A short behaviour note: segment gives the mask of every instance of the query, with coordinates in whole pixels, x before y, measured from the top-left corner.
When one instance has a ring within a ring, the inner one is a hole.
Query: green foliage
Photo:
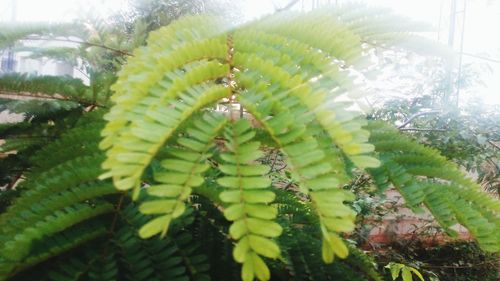
[[[98,165],[103,159],[99,154],[92,154],[91,148],[83,156],[75,157],[66,161],[57,159],[58,154],[48,154],[41,160],[50,161],[55,165],[47,166],[39,165],[35,159],[34,165],[37,169],[32,171],[28,180],[22,183],[19,189],[23,191],[21,196],[0,216],[0,223],[2,227],[0,235],[1,247],[0,261],[1,265],[0,276],[3,280],[12,272],[37,263],[61,252],[72,248],[84,241],[95,238],[99,231],[102,236],[106,231],[101,227],[80,225],[88,221],[92,223],[93,219],[113,210],[113,205],[98,198],[116,192],[111,185],[94,181],[101,171]],[[61,140],[44,148],[50,151],[62,143],[63,147],[71,143],[70,139],[63,136]],[[36,242],[43,238],[40,247],[35,247]],[[94,134],[96,139],[99,131],[95,129]],[[71,136],[71,132],[66,133]],[[73,230],[78,227],[78,231]],[[22,213],[22,217],[18,216]]]
[[[72,109],[81,105],[103,104],[105,97],[96,95],[93,90],[88,87],[79,79],[63,76],[36,76],[24,74],[12,74],[7,74],[0,76],[0,92],[3,96],[15,98],[18,97],[27,99],[21,100],[14,100],[9,103],[2,103],[0,110],[7,110],[17,113],[26,113],[28,116],[41,114],[33,111],[38,108],[44,108],[39,103],[43,102],[46,103],[52,102],[56,106]]]
[[[175,280],[187,280],[186,274],[197,277],[191,280],[206,280],[205,270],[207,259],[198,255],[199,244],[192,241],[192,236],[186,231],[182,231],[183,227],[192,224],[193,220],[186,213],[181,225],[174,226],[171,235],[162,240],[155,239],[147,240],[140,239],[136,229],[150,219],[137,212],[137,207],[129,203],[123,209],[119,209],[124,203],[124,195],[119,195],[110,183],[96,181],[97,176],[101,173],[100,163],[103,159],[97,148],[102,121],[98,121],[102,114],[95,112],[87,115],[77,123],[77,127],[68,131],[58,140],[46,146],[32,158],[34,167],[27,180],[18,189],[22,192],[5,213],[0,215],[1,233],[0,280],[56,257],[58,265],[38,273],[48,274],[46,280],[122,280],[122,275],[125,280]],[[66,252],[81,252],[83,249],[92,249],[80,257],[77,253],[68,261],[63,257]],[[97,238],[102,239],[103,248],[83,246]],[[13,280],[30,280],[31,270],[16,277]]]
[[[107,159],[102,166],[109,171],[100,178],[111,177],[119,190],[134,189],[137,196],[143,172],[161,148],[173,135],[184,122],[189,121],[192,115],[224,98],[232,100],[234,96],[263,125],[263,129],[286,154],[302,192],[309,193],[320,218],[323,240],[322,252],[324,261],[332,262],[334,256],[347,257],[347,250],[337,233],[351,230],[355,212],[343,205],[344,201],[352,200],[353,196],[337,187],[345,178],[342,172],[333,168],[344,166],[338,160],[326,156],[344,153],[359,167],[375,167],[379,162],[366,154],[374,149],[367,142],[368,133],[361,128],[364,123],[357,112],[343,110],[344,104],[334,102],[335,94],[327,95],[326,86],[335,83],[347,88],[346,74],[341,72],[338,65],[330,63],[329,54],[350,64],[361,58],[361,42],[358,35],[330,18],[327,13],[318,12],[305,16],[272,18],[224,34],[218,19],[203,17],[186,18],[152,33],[147,47],[139,49],[120,73],[119,81],[113,86],[115,93],[111,99],[116,103],[105,118],[110,121],[103,131],[104,138],[100,147],[107,150]],[[342,34],[345,40],[334,44],[326,44],[325,38],[310,36],[307,17],[324,20],[339,29],[318,30],[317,33],[332,39]],[[234,177],[219,179],[221,185],[235,189],[241,181],[243,190],[248,187],[265,188],[264,180],[243,180],[243,174],[234,171]],[[289,41],[296,42],[295,54],[283,54],[278,62],[273,56],[280,46],[266,41],[270,34],[281,39],[281,46]],[[243,277],[249,281],[255,273],[259,279],[268,279],[268,274],[262,262],[256,259],[253,270],[244,263]],[[145,236],[164,231],[170,219],[168,215],[151,222],[143,229]],[[190,149],[201,152],[210,139],[203,136],[201,140],[186,142]],[[251,151],[232,151],[235,155],[225,160],[235,165],[235,158],[248,157]],[[163,204],[145,211],[170,213]],[[255,221],[255,228],[266,228],[266,221]],[[225,135],[227,146],[238,136]],[[318,143],[313,137],[314,132],[324,136]],[[310,81],[320,73],[328,74],[317,81]],[[257,43],[258,51],[253,53],[247,49]],[[247,149],[258,150],[258,143],[252,143]],[[241,139],[252,133],[241,129]],[[311,52],[311,48],[324,49],[325,53]],[[336,149],[322,144],[331,141],[336,145]],[[293,63],[302,67],[293,69],[285,66]],[[241,163],[248,164],[255,158],[247,158]],[[273,197],[265,197],[262,202],[269,203]],[[277,257],[275,250],[266,256]],[[242,255],[235,255],[236,259],[243,262]],[[267,91],[276,91],[276,97]],[[301,155],[304,151],[311,151],[306,155]],[[161,50],[161,56],[155,55]],[[291,28],[300,24],[299,28]]]
[[[138,49],[120,73],[111,99],[115,104],[104,118],[109,121],[103,131],[104,140],[99,144],[108,156],[102,167],[107,171],[100,178],[111,178],[119,190],[134,190],[134,199],[138,196],[145,170],[159,154],[165,172],[158,172],[151,193],[162,198],[143,203],[140,210],[147,214],[162,214],[142,227],[141,234],[146,238],[158,233],[165,234],[172,219],[181,215],[184,209],[183,201],[203,183],[202,173],[208,168],[205,155],[217,133],[217,122],[185,130],[181,125],[195,121],[195,113],[210,108],[221,100],[229,103],[228,127],[220,135],[228,152],[222,150],[216,166],[225,176],[217,180],[217,184],[230,190],[220,193],[226,218],[234,222],[229,231],[232,238],[238,241],[234,249],[234,259],[243,264],[242,279],[270,279],[269,269],[258,255],[278,259],[280,250],[269,238],[280,236],[281,228],[269,220],[277,216],[270,205],[275,196],[264,188],[269,186],[264,169],[253,163],[259,156],[259,143],[250,141],[258,131],[272,140],[272,145],[281,150],[302,194],[307,194],[318,217],[322,236],[322,259],[329,264],[335,257],[346,258],[348,250],[338,233],[353,230],[355,213],[344,203],[355,199],[351,192],[338,188],[349,179],[344,156],[358,168],[372,168],[378,185],[395,184],[414,210],[423,201],[446,229],[459,222],[467,226],[487,250],[498,251],[498,239],[493,235],[498,227],[498,203],[475,190],[475,185],[437,153],[416,144],[407,143],[396,134],[387,145],[376,140],[388,137],[382,133],[372,135],[372,142],[377,145],[384,165],[376,169],[380,162],[371,155],[374,146],[368,142],[369,132],[362,128],[366,123],[359,113],[344,109],[350,104],[337,101],[343,92],[355,93],[351,76],[341,69],[343,64],[362,69],[362,43],[365,37],[376,38],[383,29],[359,30],[349,19],[346,23],[324,11],[306,14],[287,14],[270,17],[227,32],[225,26],[219,19],[208,17],[189,17],[151,33],[147,46]],[[471,202],[470,208],[462,211],[455,205],[444,205],[453,187],[440,182],[426,181],[418,182],[406,174],[406,170],[411,174],[442,178],[460,186],[459,192],[454,193],[460,203]],[[236,101],[259,122],[260,128],[253,128],[245,121],[236,122],[232,108]],[[163,156],[160,152],[177,134],[181,134],[174,156]],[[411,152],[419,155],[397,154],[396,149]],[[437,166],[446,168],[439,175]],[[254,210],[249,203],[259,203]]]
[[[242,264],[242,280],[253,280],[255,276],[261,280],[267,280],[271,277],[269,270],[260,256],[276,259],[280,254],[278,245],[270,239],[279,236],[282,232],[281,226],[271,220],[277,216],[277,207],[266,205],[274,199],[275,195],[267,189],[271,182],[267,177],[262,177],[269,169],[265,166],[252,163],[262,155],[258,149],[261,143],[251,141],[255,135],[248,121],[242,118],[239,121],[226,128],[224,135],[227,140],[226,144],[228,151],[220,156],[225,161],[218,168],[226,175],[218,179],[218,184],[227,189],[218,196],[223,202],[228,204],[224,212],[224,216],[233,223],[229,229],[229,233],[233,239],[238,240],[234,248],[233,255],[236,261]]]
[[[483,188],[493,193],[500,194],[500,167],[498,160],[500,151],[495,143],[500,137],[497,128],[499,124],[498,106],[485,104],[474,98],[463,107],[448,111],[437,112],[433,114],[423,115],[413,120],[410,125],[406,126],[401,130],[408,130],[414,138],[439,150],[442,155],[465,168],[469,173],[478,173],[478,181]],[[407,119],[411,116],[441,106],[430,96],[422,96],[409,101],[392,100],[384,104],[384,108],[379,110],[374,114],[373,118],[390,122],[395,122],[399,119]],[[412,129],[423,129],[423,131],[413,131]]]
[[[370,141],[374,144],[382,162],[381,167],[370,170],[376,184],[379,188],[384,189],[392,183],[403,196],[407,205],[417,212],[422,204],[426,206],[440,224],[449,234],[454,235],[454,231],[450,228],[458,223],[468,228],[471,233],[477,238],[480,245],[486,250],[494,252],[500,251],[500,240],[497,234],[500,225],[500,221],[497,215],[500,209],[500,202],[481,191],[479,186],[462,174],[457,166],[448,161],[435,150],[418,144],[389,126],[382,122],[370,122],[368,126],[371,132]]]
[[[77,119],[89,109],[102,105],[106,100],[109,93],[109,84],[114,80],[108,75],[94,73],[91,78],[90,87],[83,84],[81,80],[68,77],[50,76],[36,76],[21,74],[8,74],[0,76],[0,111],[22,113],[22,122],[1,125],[0,130],[1,139],[5,142],[0,145],[0,152],[4,154],[0,159],[0,185],[10,189],[15,186],[25,171],[31,168],[30,157],[44,145],[57,139],[61,133],[74,126]]]
[[[147,193],[153,197],[152,200],[143,203],[140,208],[141,212],[147,214],[162,215],[150,222],[141,229],[140,235],[146,239],[159,233],[164,236],[168,229],[170,222],[184,213],[185,209],[184,201],[188,199],[191,194],[193,187],[197,187],[203,184],[204,180],[201,174],[209,168],[205,161],[210,156],[209,152],[213,146],[213,139],[217,133],[224,125],[226,120],[215,115],[207,113],[193,124],[195,125],[187,130],[196,138],[192,139],[183,137],[177,140],[177,147],[173,147],[169,149],[168,153],[172,155],[169,159],[161,161],[161,165],[164,170],[156,172],[155,179],[160,184],[147,187]],[[133,155],[127,158],[133,163],[137,162],[132,159]]]
[[[400,240],[386,246],[391,250],[377,253],[375,257],[379,264],[385,264],[389,261],[406,264],[418,268],[425,280],[446,280],[469,281],[481,280],[490,281],[496,281],[500,275],[499,259],[498,254],[487,253],[482,250],[476,242],[468,241],[455,241],[444,243],[437,243],[429,245],[428,242],[424,242],[417,240]]]
[[[404,51],[400,52],[379,52],[379,59],[386,72],[392,75],[386,79],[393,81],[393,87],[384,85],[376,91],[384,94],[377,97],[383,103],[375,104],[371,118],[384,121],[398,125],[402,131],[410,135],[420,142],[426,144],[439,150],[441,154],[466,169],[470,173],[478,175],[478,182],[489,192],[500,194],[500,167],[498,160],[500,151],[495,143],[500,137],[497,129],[499,125],[498,105],[484,103],[481,96],[476,93],[471,93],[472,87],[483,83],[482,74],[490,73],[491,69],[487,63],[464,63],[459,74],[454,70],[449,70],[449,62],[438,57],[419,56]],[[396,97],[387,96],[387,92],[396,93]],[[455,99],[460,94],[459,102]]]
[[[191,0],[177,1],[169,0],[137,0],[130,3],[130,8],[125,15],[126,22],[131,21],[136,24],[139,22],[145,27],[144,33],[145,35],[149,32],[171,23],[184,15],[188,15],[208,13],[213,14],[223,15],[233,20],[237,20],[242,17],[236,5],[240,4],[236,1]]]
[[[144,239],[139,236],[139,228],[155,218],[141,214],[138,210],[144,208],[133,203],[124,195],[119,195],[110,183],[94,180],[101,171],[99,167],[102,157],[97,147],[102,126],[101,113],[97,111],[88,114],[76,123],[76,127],[63,134],[60,139],[44,147],[32,157],[33,167],[26,181],[17,188],[20,193],[14,203],[0,216],[2,255],[0,262],[1,280],[80,280],[208,280],[208,276],[214,277],[224,271],[224,277],[219,280],[234,280],[238,274],[236,265],[228,272],[228,266],[233,261],[231,240],[223,233],[230,233],[229,226],[219,209],[206,199],[195,197],[191,198],[197,209],[188,208],[181,218],[172,222],[167,235],[162,239]],[[302,228],[305,222],[301,218],[311,221],[317,221],[311,208],[303,208],[305,204],[292,193],[287,194],[282,190],[275,190],[281,196],[274,208],[279,209],[282,214],[288,213],[291,218],[280,221],[290,235],[283,237],[283,245],[297,244],[303,247],[304,259],[311,268],[320,267],[327,276],[347,275],[346,280],[372,280],[356,277],[359,270],[374,271],[371,263],[364,263],[365,255],[353,251],[357,266],[337,265],[325,266],[319,257],[310,259],[321,246],[321,234],[314,224],[308,226],[316,238],[312,239]],[[295,280],[300,280],[305,274],[297,263],[287,259],[271,267],[272,275],[282,275],[286,267],[294,266]],[[194,128],[205,122],[222,121],[227,120],[208,113],[193,124]],[[143,202],[154,202],[156,193],[147,189],[138,196]],[[288,257],[295,257],[296,247],[285,247]],[[247,166],[246,170],[264,170],[262,166]],[[267,208],[260,210],[252,203],[257,214],[249,213],[258,216]],[[288,274],[282,276],[283,280],[289,280],[292,276]],[[224,170],[231,174],[230,163]],[[214,179],[208,176],[207,183],[213,183]],[[231,160],[231,153],[223,157]],[[184,155],[197,155],[184,151]],[[210,126],[201,126],[205,130]],[[180,139],[178,143],[187,143]]]
[[[346,242],[346,244],[349,249],[349,255],[346,259],[330,264],[325,264],[319,254],[322,242],[321,231],[317,226],[319,223],[319,219],[312,208],[311,204],[297,197],[295,193],[281,189],[275,188],[273,191],[278,195],[274,203],[278,206],[279,214],[278,219],[284,230],[278,241],[282,252],[283,259],[286,261],[284,266],[275,263],[270,266],[278,269],[277,280],[367,280],[380,281],[384,280],[374,266],[375,263],[367,254]],[[284,274],[281,272],[290,272],[290,275]]]
[[[392,280],[396,280],[400,275],[403,281],[412,281],[413,279],[413,275],[417,276],[421,281],[425,281],[422,275],[416,268],[406,265],[399,263],[391,262],[384,267],[389,269],[391,273]]]
[[[424,203],[446,229],[459,222],[467,227],[485,249],[499,252],[498,228],[498,202],[479,192],[476,185],[438,153],[403,137],[395,130],[378,123],[368,123],[360,112],[352,109],[361,94],[354,81],[367,67],[370,44],[380,43],[386,47],[414,36],[401,33],[402,27],[384,21],[368,9],[349,6],[339,11],[328,10],[274,15],[239,27],[232,27],[219,18],[204,16],[184,18],[149,34],[148,45],[135,50],[112,87],[109,110],[96,110],[96,106],[108,107],[109,84],[114,75],[101,75],[98,69],[114,70],[126,54],[121,53],[119,41],[109,61],[95,64],[90,86],[80,88],[81,83],[46,83],[50,78],[6,77],[5,91],[41,91],[48,97],[74,98],[75,106],[64,118],[42,118],[0,128],[11,135],[40,132],[54,139],[51,143],[5,144],[21,153],[24,163],[21,175],[26,177],[13,194],[0,197],[10,205],[0,216],[0,280],[209,280],[234,280],[239,276],[244,280],[382,280],[371,259],[346,241],[343,234],[353,231],[356,212],[349,206],[356,196],[343,186],[349,183],[354,170],[368,169],[381,190],[392,184],[404,195],[408,205],[415,209]],[[269,177],[269,168],[261,162],[264,151],[270,147],[281,154],[295,189],[278,188]],[[107,56],[111,47],[104,53],[88,52],[88,63]],[[96,38],[105,36],[106,27],[98,28]]]

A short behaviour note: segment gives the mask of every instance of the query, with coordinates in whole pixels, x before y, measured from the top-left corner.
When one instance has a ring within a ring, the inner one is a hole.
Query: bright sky
[[[97,15],[106,16],[119,9],[126,6],[126,0],[42,0],[0,0],[0,21],[10,21],[12,17],[12,6],[15,6],[15,19],[18,21],[41,22],[49,21],[52,22],[65,22],[73,20],[79,17],[82,12],[91,12]]]
[[[127,0],[0,0],[0,22],[11,21],[12,17],[19,21],[39,22],[43,21],[60,22],[71,21],[83,13],[105,16],[122,9],[126,9]],[[464,52],[491,58],[500,61],[500,37],[497,30],[500,25],[500,1],[488,0],[457,0],[459,11],[463,6],[463,1],[467,1],[466,26],[464,36]],[[450,0],[365,0],[368,4],[390,7],[398,13],[419,20],[427,22],[438,28],[441,17],[441,31],[435,34],[436,40],[439,34],[440,40],[446,43]],[[494,63],[470,57],[464,56],[464,63],[487,63],[493,70],[492,74],[485,73],[482,77],[486,85],[477,87],[471,90],[481,94],[486,102],[500,104],[500,67],[500,63]],[[243,13],[249,19],[271,12],[276,7],[284,6],[289,0],[249,0],[241,2]],[[460,19],[457,23],[457,31],[462,27]],[[323,0],[322,2],[335,3],[335,0]],[[294,7],[300,9],[302,0]],[[460,37],[458,33],[455,40],[459,42]],[[15,5],[15,15],[11,12]],[[458,43],[454,48],[458,50]],[[305,0],[305,4],[311,1]]]

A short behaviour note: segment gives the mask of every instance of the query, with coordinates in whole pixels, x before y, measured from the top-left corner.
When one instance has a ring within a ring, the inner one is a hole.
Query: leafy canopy
[[[1,90],[13,93],[43,89],[44,96],[73,106],[44,113],[39,103],[26,104],[36,118],[0,128],[10,136],[22,140],[35,135],[37,142],[7,142],[2,148],[4,152],[18,151],[26,162],[20,165],[26,178],[13,193],[0,192],[0,201],[10,205],[0,216],[0,280],[208,280],[234,280],[238,274],[244,279],[311,280],[382,280],[368,257],[342,240],[342,234],[352,231],[356,214],[349,206],[355,195],[342,187],[350,181],[352,169],[366,169],[380,190],[392,185],[403,195],[408,205],[417,211],[426,206],[446,230],[453,235],[451,227],[458,223],[467,227],[485,250],[499,252],[500,204],[480,191],[478,187],[436,151],[415,143],[384,123],[367,121],[355,107],[362,92],[355,83],[369,66],[370,49],[380,45],[386,48],[419,40],[407,32],[415,29],[377,11],[356,6],[346,6],[340,9],[275,15],[235,28],[217,18],[202,16],[184,18],[150,34],[148,45],[135,50],[113,87],[112,106],[109,110],[107,79],[88,87],[62,79],[30,77],[5,77]],[[280,151],[298,190],[279,188],[269,177],[269,168],[260,160],[268,146]],[[137,203],[127,197],[129,189]],[[329,265],[337,257],[346,259]],[[58,139],[50,143],[45,137]]]
[[[383,167],[373,153],[374,145],[369,142],[367,123],[359,112],[349,109],[360,93],[353,84],[354,72],[362,72],[366,65],[365,42],[385,44],[402,37],[397,27],[389,27],[378,19],[355,9],[338,13],[330,11],[316,11],[305,14],[278,14],[240,27],[230,28],[218,18],[203,16],[183,18],[150,34],[147,46],[137,49],[121,71],[111,99],[115,104],[104,117],[108,122],[102,133],[101,149],[106,150],[102,179],[111,178],[118,190],[133,190],[133,197],[138,198],[146,168],[156,159],[161,161],[161,168],[156,170],[154,180],[145,190],[151,197],[141,202],[140,211],[156,216],[141,228],[140,233],[144,239],[158,234],[165,235],[173,219],[181,216],[191,193],[204,184],[203,174],[209,167],[207,159],[223,174],[216,182],[223,190],[216,199],[222,202],[226,219],[233,222],[228,232],[236,242],[233,252],[234,259],[242,265],[242,280],[269,280],[270,272],[263,258],[279,259],[281,250],[274,239],[282,233],[282,229],[276,222],[275,193],[271,190],[266,168],[258,163],[261,144],[256,138],[257,132],[283,153],[302,194],[306,194],[317,216],[322,235],[322,259],[329,264],[337,256],[344,259],[349,253],[339,234],[353,230],[355,214],[345,203],[354,200],[354,194],[341,188],[349,179],[348,162],[358,168],[373,168],[378,184],[392,183],[404,194],[410,206],[425,203],[447,229],[458,222],[469,227],[486,249],[498,251],[500,243],[494,234],[499,225],[498,203],[480,194],[472,183],[432,151],[395,136],[389,155],[381,154]],[[448,188],[458,188],[456,201],[472,207],[461,210],[447,202],[451,199]],[[248,121],[236,118],[234,110],[237,104],[242,107],[240,115],[249,114],[259,124],[252,127]],[[430,178],[417,183],[393,162],[409,164],[408,173]],[[226,104],[229,114],[216,114],[213,109],[217,103]],[[446,184],[431,178],[441,178],[461,187]],[[478,200],[487,203],[487,208],[477,209]],[[447,169],[442,172],[436,170],[435,163]],[[411,149],[413,154],[398,154]],[[376,138],[377,147],[385,148]],[[167,155],[160,153],[167,146]],[[371,129],[380,130],[372,124]]]

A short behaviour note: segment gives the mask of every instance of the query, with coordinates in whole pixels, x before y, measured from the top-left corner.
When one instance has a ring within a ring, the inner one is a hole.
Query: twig
[[[492,141],[490,140],[486,141],[491,145],[497,149],[500,149],[500,147]]]
[[[420,266],[423,268],[454,268],[452,269],[461,268],[472,268],[477,266],[489,264],[489,265],[493,265],[498,263],[499,261],[500,263],[500,259],[496,259],[496,260],[485,261],[483,262],[467,265],[462,266],[444,265],[435,265],[437,266],[430,265],[426,265]]]
[[[109,230],[109,233],[112,234],[116,225],[119,214],[120,211],[125,197],[126,197],[127,193],[122,193],[122,194],[120,197],[115,209],[115,215],[112,222],[111,226]]]
[[[118,53],[122,55],[130,56],[134,55],[126,51],[117,49],[107,46],[99,44],[83,41],[69,39],[53,38],[32,37],[29,37],[29,36],[24,39],[26,40],[35,40],[52,41],[56,41],[74,43],[80,44],[92,47],[97,47],[109,50]]]
[[[272,173],[274,169],[274,167],[276,163],[278,156],[278,152],[276,151],[274,151],[274,157],[271,164],[269,173],[268,174]]]
[[[402,125],[398,126],[399,129],[403,128],[416,118],[420,116],[431,114],[438,114],[442,112],[439,110],[432,110],[430,111],[429,111],[417,113],[409,117]]]
[[[281,167],[276,169],[275,172],[280,172],[286,168],[287,168],[287,164],[286,163]]]
[[[7,136],[2,140],[7,140],[24,139],[54,139],[56,138],[52,136],[34,135],[17,135],[10,137],[11,136]]]
[[[235,95],[235,91],[236,83],[234,79],[234,60],[233,62],[234,54],[234,49],[233,34],[229,33],[227,36],[226,43],[227,51],[226,56],[226,60],[229,66],[229,70],[226,75],[227,83],[229,90],[228,100],[229,106],[228,108],[231,121],[235,122],[235,117],[233,111],[235,102],[236,104]]]
[[[109,230],[108,231],[109,236],[112,237],[114,234],[115,229],[118,219],[118,215],[119,217],[120,213],[123,203],[124,199],[127,195],[127,192],[125,192],[121,194],[117,204],[114,211],[115,211],[111,225]],[[104,260],[108,252],[108,244],[107,243],[102,252],[101,259]]]
[[[55,100],[70,101],[79,103],[85,106],[89,106],[91,105],[101,107],[105,107],[105,106],[98,104],[93,103],[89,101],[80,100],[76,99],[71,99],[67,97],[61,95],[61,96],[50,95],[41,93],[21,92],[12,92],[4,91],[0,90],[0,97],[3,97],[8,99],[12,99],[23,100],[18,98],[26,98],[34,100]]]
[[[445,132],[448,130],[444,129],[440,129],[424,128],[401,128],[398,130],[403,131],[432,131],[441,132]]]
[[[12,180],[7,186],[6,188],[7,190],[12,189],[14,188],[16,184],[20,179],[22,175],[22,173],[21,173],[17,175],[12,179]]]
[[[75,69],[80,73],[90,80],[90,76],[81,70],[77,67],[73,68]]]
[[[496,63],[500,63],[500,60],[490,58],[482,56],[469,53],[464,52],[460,52],[459,54],[472,57],[480,59],[491,62]]]
[[[288,190],[288,188],[292,186],[294,183],[294,182],[295,181],[291,180],[283,187],[284,190]]]
[[[43,99],[49,99],[58,100],[71,101],[71,100],[64,96],[60,97],[41,93],[21,92],[12,92],[4,91],[0,90],[0,97],[11,98],[13,98],[9,96],[19,97],[22,98]]]
[[[275,13],[277,13],[285,11],[289,9],[299,2],[299,0],[292,0],[294,1],[290,1],[288,4],[281,8],[275,8]]]

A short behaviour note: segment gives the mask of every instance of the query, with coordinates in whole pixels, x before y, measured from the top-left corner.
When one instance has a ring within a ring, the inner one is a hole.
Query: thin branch
[[[287,164],[285,164],[281,167],[276,169],[275,172],[280,172],[286,168],[287,168]]]
[[[489,260],[467,265],[440,265],[424,264],[419,267],[422,268],[449,268],[453,269],[462,268],[473,268],[477,266],[492,265],[496,265],[499,261],[500,263],[500,259],[491,259],[493,260]],[[383,258],[379,260],[382,262],[387,262],[394,261],[391,259],[387,260],[387,258]]]
[[[487,265],[494,265],[498,264],[499,261],[500,263],[500,259],[493,259],[495,260],[485,261],[473,264],[460,266],[450,265],[426,265],[420,266],[423,268],[473,268],[478,266]]]
[[[86,78],[90,80],[90,76],[77,67],[73,68],[75,69],[80,73],[86,77]]]
[[[89,106],[91,105],[95,106],[104,107],[103,105],[95,104],[89,101],[80,100],[76,99],[71,99],[67,97],[60,95],[60,96],[44,94],[42,93],[20,92],[12,92],[4,91],[0,90],[0,98],[12,99],[19,100],[55,100],[70,101],[79,103],[85,106]],[[27,98],[28,99],[23,99],[23,98]]]
[[[11,182],[7,185],[6,189],[9,190],[9,189],[13,189],[19,181],[21,179],[22,173],[20,173],[14,177]]]
[[[112,221],[109,231],[107,231],[111,234],[114,233],[114,229],[115,229],[119,214],[121,210],[123,203],[125,196],[126,198],[127,193],[125,192],[121,194],[118,202],[115,208],[115,214]]]
[[[229,111],[229,116],[231,121],[235,121],[235,117],[233,113],[233,108],[236,103],[235,96],[235,91],[236,83],[234,79],[234,60],[233,62],[234,54],[234,47],[233,34],[229,33],[226,40],[226,45],[227,49],[226,56],[226,60],[229,66],[229,69],[226,75],[227,83],[229,90],[229,94],[227,98],[229,103],[228,109]],[[241,104],[240,107],[241,109]]]
[[[13,137],[6,136],[8,137],[3,138],[3,140],[23,139],[54,139],[56,138],[52,136],[34,135],[24,135],[26,136],[21,135],[17,135]]]
[[[398,130],[403,131],[426,131],[433,132],[431,131],[440,132],[444,132],[448,131],[445,129],[441,129],[425,128],[401,128]]]
[[[402,125],[398,126],[399,129],[401,129],[407,125],[416,118],[424,115],[433,114],[438,114],[442,112],[439,110],[432,110],[430,111],[429,111],[417,113],[409,117]]]
[[[500,147],[494,142],[490,140],[487,140],[488,143],[497,149],[500,149]]]
[[[289,9],[299,2],[299,0],[293,0],[288,3],[288,4],[281,8],[277,8],[276,6],[275,11],[275,13],[277,13],[285,11]]]
[[[92,47],[97,47],[105,49],[127,56],[132,56],[134,55],[126,51],[117,49],[107,46],[99,44],[83,41],[69,39],[53,38],[32,37],[26,37],[25,40],[35,40],[52,41],[56,41],[74,43],[80,44]]]
[[[114,215],[111,224],[109,231],[108,229],[108,234],[110,238],[112,238],[114,234],[115,228],[117,224],[118,218],[120,214],[124,199],[127,195],[127,192],[123,192],[120,196],[114,210]],[[106,245],[103,249],[101,257],[102,260],[104,260],[108,252],[108,244],[106,244]]]
[[[274,157],[271,164],[270,169],[268,173],[269,174],[271,174],[273,172],[274,168],[275,165],[278,157],[278,152],[276,151],[274,151]]]
[[[464,52],[460,52],[459,54],[467,56],[472,57],[483,60],[495,63],[500,63],[500,60],[490,58],[482,56],[469,53]]]
[[[15,92],[1,91],[0,89],[0,97],[11,99],[13,99],[26,100],[22,98],[35,99],[48,100],[52,100],[75,101],[63,96],[57,96],[49,95],[41,93],[21,92]]]
[[[289,188],[296,183],[292,180],[290,180],[283,188],[284,190],[288,190],[288,188]]]

